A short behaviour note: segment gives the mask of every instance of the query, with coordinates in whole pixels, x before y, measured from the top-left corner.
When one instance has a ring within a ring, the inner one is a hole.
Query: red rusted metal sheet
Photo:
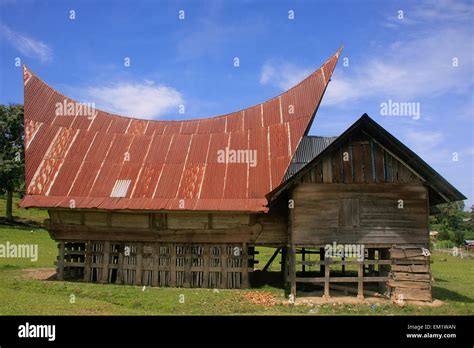
[[[44,207],[149,210],[266,211],[266,194],[279,185],[302,137],[308,131],[340,54],[340,50],[316,71],[296,86],[274,98],[246,109],[219,117],[181,121],[151,121],[118,116],[94,108],[85,113],[76,102],[54,90],[24,67],[25,110],[25,153],[27,194],[20,204],[24,207]],[[130,183],[123,197],[110,197],[117,181]]]

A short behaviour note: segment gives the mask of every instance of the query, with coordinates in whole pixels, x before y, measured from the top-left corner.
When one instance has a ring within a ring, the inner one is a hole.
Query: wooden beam
[[[242,288],[248,288],[249,284],[248,283],[248,255],[247,244],[245,243],[243,243],[242,250],[242,256],[241,254],[242,260]]]
[[[60,241],[58,245],[59,252],[59,256],[58,263],[57,262],[58,268],[57,279],[62,281],[63,279],[64,281],[64,265],[65,259],[64,261],[65,253],[65,243],[64,241]]]
[[[282,248],[277,248],[274,253],[268,261],[266,265],[264,267],[262,271],[265,272],[267,271],[270,266],[273,262],[276,257],[279,253],[281,249]]]
[[[108,281],[109,258],[110,248],[110,241],[104,241],[103,246],[103,256],[102,263],[101,278],[100,282],[103,283],[107,283]]]
[[[137,262],[136,269],[135,281],[135,285],[142,285],[142,274],[143,254],[143,243],[139,242],[138,244],[137,242],[137,249],[136,258]]]
[[[364,298],[364,284],[363,286],[364,280],[364,266],[363,262],[361,262],[359,263],[358,274],[358,293],[357,298],[362,299]]]
[[[92,259],[91,250],[92,247],[90,239],[85,243],[86,247],[84,259],[84,278],[83,278],[85,282],[89,282],[90,281],[91,265],[91,257]]]
[[[330,280],[330,266],[328,262],[324,267],[324,298],[328,299],[330,296],[329,288]],[[324,255],[323,253],[322,255]]]

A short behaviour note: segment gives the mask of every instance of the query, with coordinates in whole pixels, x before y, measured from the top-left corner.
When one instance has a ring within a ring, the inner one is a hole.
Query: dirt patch
[[[277,300],[276,296],[271,293],[261,291],[257,292],[253,291],[255,292],[248,292],[243,295],[246,299],[255,304],[260,305],[266,307],[271,307],[277,304]]]
[[[30,269],[25,269],[21,272],[23,272],[22,276],[27,279],[42,280],[55,280],[56,278],[56,272],[55,268],[32,268]]]

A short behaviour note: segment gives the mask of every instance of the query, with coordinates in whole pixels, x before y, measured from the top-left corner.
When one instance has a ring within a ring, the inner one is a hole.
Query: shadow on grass
[[[474,299],[456,292],[443,288],[435,286],[432,287],[432,292],[433,298],[438,299],[444,301],[453,301],[467,303],[474,303]],[[437,281],[441,281],[438,278]]]

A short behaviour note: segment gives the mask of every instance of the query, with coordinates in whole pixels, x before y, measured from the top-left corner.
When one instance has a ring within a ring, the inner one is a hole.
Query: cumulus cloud
[[[261,70],[260,79],[260,83],[264,85],[270,85],[275,86],[282,90],[286,90],[292,87],[308,76],[311,72],[311,69],[305,68],[281,59],[271,59],[264,63]]]
[[[364,66],[355,67],[351,75],[336,75],[329,87],[325,99],[325,105],[335,105],[357,99],[378,96],[382,96],[404,100],[438,96],[449,92],[464,93],[472,88],[474,81],[468,76],[473,76],[474,70],[470,33],[464,30],[451,28],[446,30],[434,32],[412,40],[395,42],[386,49],[384,54],[375,59],[369,60]],[[454,61],[458,61],[458,66],[453,65]]]
[[[46,62],[52,60],[53,54],[52,49],[48,45],[41,41],[35,39],[26,35],[21,34],[13,30],[4,24],[0,24],[0,36],[4,38],[23,55],[30,58],[37,58],[42,62]]]
[[[172,87],[161,85],[157,85],[153,82],[148,80],[142,83],[121,82],[112,84],[105,86],[96,86],[88,88],[86,91],[87,98],[95,102],[98,107],[105,110],[123,115],[149,119],[158,118],[168,113],[177,114],[179,105],[184,104],[184,99],[181,93]]]

